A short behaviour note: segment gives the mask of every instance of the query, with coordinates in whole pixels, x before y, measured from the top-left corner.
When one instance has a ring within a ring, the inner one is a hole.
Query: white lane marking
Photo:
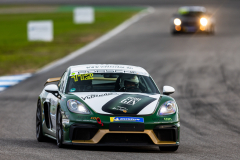
[[[155,11],[152,7],[148,7],[147,9],[140,12],[136,15],[127,20],[115,28],[99,38],[85,46],[76,51],[71,53],[67,56],[55,62],[51,63],[48,65],[37,71],[36,74],[45,72],[50,70],[53,68],[65,63],[86,52],[96,47],[102,43],[108,40],[114,36],[118,34],[127,28],[134,23],[138,21],[145,16]],[[0,92],[11,86],[12,86],[32,76],[31,72],[26,74],[9,76],[4,76],[0,77]]]
[[[21,80],[15,80],[11,79],[13,80],[0,80],[0,82],[19,82]]]
[[[16,75],[8,76],[4,76],[0,77],[0,92],[6,89],[11,86],[15,85],[24,80],[32,76],[32,74],[31,73],[27,73],[27,74]]]
[[[20,81],[16,82],[1,82],[0,80],[0,86],[11,86],[16,84]]]
[[[6,80],[10,80],[8,81],[13,80],[23,80],[27,77],[31,77],[32,74],[28,73],[24,74],[18,75],[4,76],[0,77],[0,81]]]
[[[99,38],[85,46],[71,53],[67,56],[55,62],[49,64],[36,72],[36,74],[43,73],[63,64],[79,56],[96,47],[102,43],[108,40],[114,36],[118,34],[127,28],[134,23],[138,21],[145,16],[155,11],[154,8],[150,7],[148,7],[148,8],[140,12],[134,16],[124,22],[115,28]]]

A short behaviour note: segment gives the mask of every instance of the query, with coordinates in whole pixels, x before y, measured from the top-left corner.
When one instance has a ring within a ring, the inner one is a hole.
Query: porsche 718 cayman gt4
[[[123,146],[149,146],[154,145],[159,147],[161,151],[177,151],[179,144],[180,124],[178,107],[174,99],[168,95],[176,91],[172,87],[164,85],[162,95],[153,80],[147,71],[140,67],[125,65],[97,64],[90,64],[84,65],[71,66],[63,73],[62,77],[48,79],[45,87],[39,96],[37,104],[36,121],[36,136],[38,141],[45,141],[47,136],[48,137],[56,140],[59,147],[66,145]],[[59,82],[56,84],[49,84],[52,82]]]

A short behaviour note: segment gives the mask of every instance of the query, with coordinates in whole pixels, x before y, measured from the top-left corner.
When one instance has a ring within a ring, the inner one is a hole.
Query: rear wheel
[[[41,103],[42,102],[38,101],[36,115],[36,137],[38,141],[38,142],[42,142],[46,140],[46,138],[43,134],[42,123],[42,116],[41,112],[42,114],[41,107]]]
[[[173,152],[177,150],[178,148],[178,146],[166,147],[160,147],[159,145],[159,149],[162,151],[166,151]]]
[[[58,108],[57,115],[57,124],[56,128],[57,128],[56,132],[57,146],[60,148],[64,147],[63,142],[62,144],[63,140],[63,136],[62,125],[62,117],[61,113],[60,108]]]

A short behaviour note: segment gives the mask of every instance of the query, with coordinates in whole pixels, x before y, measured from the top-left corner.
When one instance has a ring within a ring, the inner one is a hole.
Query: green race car
[[[46,83],[57,82],[59,84],[48,84],[39,96],[37,104],[36,121],[36,137],[39,142],[46,141],[46,137],[56,139],[58,147],[62,147],[65,145],[82,145],[105,146],[159,146],[160,150],[165,151],[175,151],[178,149],[180,136],[180,124],[178,107],[174,99],[168,95],[174,92],[174,88],[167,86],[163,86],[163,93],[162,95],[153,80],[146,70],[140,67],[125,65],[99,64],[84,65],[70,66],[61,77],[48,79]]]

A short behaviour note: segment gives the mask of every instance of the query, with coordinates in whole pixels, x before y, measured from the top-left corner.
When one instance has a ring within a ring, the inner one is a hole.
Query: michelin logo
[[[144,122],[144,118],[138,117],[110,117],[110,122]]]

